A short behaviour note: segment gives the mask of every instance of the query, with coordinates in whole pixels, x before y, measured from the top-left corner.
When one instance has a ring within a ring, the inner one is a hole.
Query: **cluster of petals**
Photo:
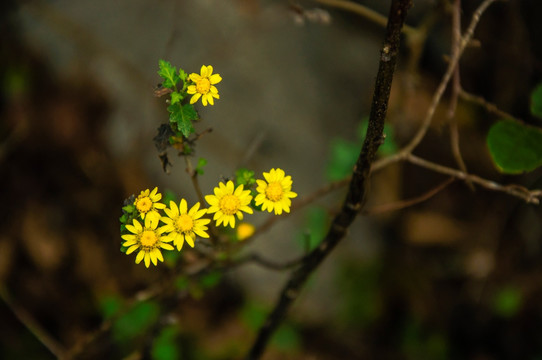
[[[265,211],[273,212],[277,215],[281,215],[283,211],[289,214],[291,205],[291,198],[297,197],[296,193],[291,191],[292,183],[291,176],[285,176],[285,172],[280,168],[274,169],[263,173],[265,180],[256,180],[257,184],[256,190],[258,194],[255,198],[255,202],[256,206],[262,206],[262,210]]]
[[[250,214],[254,213],[250,205],[252,198],[250,194],[250,190],[245,190],[243,184],[235,187],[233,182],[230,179],[225,185],[222,181],[218,187],[214,187],[214,195],[209,195],[205,196],[205,199],[210,206],[206,211],[211,214],[214,213],[213,220],[216,221],[217,226],[221,225],[235,227],[235,215],[239,220],[243,220],[243,212]]]
[[[132,224],[126,224],[126,230],[130,233],[121,235],[124,241],[123,246],[127,248],[126,255],[139,250],[135,262],[139,263],[144,260],[145,266],[149,267],[150,263],[157,265],[157,261],[163,261],[161,250],[175,250],[171,243],[180,251],[185,243],[194,248],[197,237],[209,238],[208,226],[212,219],[205,218],[205,214],[212,214],[217,226],[221,226],[234,228],[236,224],[236,219],[243,220],[245,213],[252,214],[253,210],[250,205],[253,199],[250,189],[245,189],[243,184],[235,186],[233,181],[220,182],[211,195],[206,195],[205,200],[210,206],[206,209],[201,209],[199,201],[189,209],[187,201],[183,199],[178,203],[170,201],[169,207],[159,202],[163,196],[156,189],[142,191],[136,199],[134,204],[140,216],[144,221],[143,225],[135,218]],[[260,206],[263,211],[273,212],[277,215],[290,212],[291,199],[297,197],[296,193],[292,191],[292,179],[280,168],[275,168],[263,173],[264,180],[260,179],[256,180],[256,190],[257,194],[254,198],[254,206]],[[253,225],[241,222],[236,235],[240,241],[251,237],[255,230]],[[163,210],[166,216],[161,216],[158,210]],[[159,222],[165,223],[162,227],[158,227]]]

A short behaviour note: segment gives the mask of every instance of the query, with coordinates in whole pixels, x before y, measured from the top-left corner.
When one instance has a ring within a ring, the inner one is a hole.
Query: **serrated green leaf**
[[[174,89],[180,78],[175,67],[168,62],[163,60],[159,60],[159,68],[158,75],[164,79],[162,86],[167,88]]]
[[[183,99],[184,98],[182,94],[178,92],[174,92],[172,93],[171,94],[171,104],[175,104],[180,103]]]
[[[541,83],[532,91],[530,101],[530,108],[532,115],[542,119],[542,83]]]
[[[192,110],[195,114],[195,110],[192,105],[188,105],[182,106],[179,103],[171,105],[167,108],[170,113],[170,122],[175,123],[178,129],[183,135],[183,136],[187,137],[195,131],[192,125],[193,115]],[[190,106],[192,109],[191,111]]]
[[[249,186],[253,185],[256,181],[254,177],[254,171],[245,168],[241,168],[235,171],[236,186],[237,185],[242,185]]]
[[[183,69],[179,69],[179,76],[182,81],[185,82],[188,77],[188,75]]]
[[[507,120],[503,120],[494,124],[489,131],[487,138],[488,147],[493,160],[497,168],[503,173],[514,174],[531,171],[542,165],[542,130],[538,128]]]

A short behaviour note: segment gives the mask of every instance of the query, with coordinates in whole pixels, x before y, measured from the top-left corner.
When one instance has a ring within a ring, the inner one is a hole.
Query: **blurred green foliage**
[[[348,327],[363,329],[370,325],[382,315],[383,308],[382,306],[383,300],[380,291],[381,287],[380,278],[382,264],[378,263],[370,263],[348,262],[341,265],[338,275],[337,283],[341,291],[341,296],[339,299],[340,319],[342,323]]]
[[[507,286],[498,290],[495,294],[493,298],[492,305],[493,311],[498,315],[505,318],[509,318],[515,316],[521,308],[523,301],[523,295],[520,289],[516,287],[512,286]]]
[[[179,338],[179,332],[177,326],[169,326],[162,329],[158,335],[154,340],[152,347],[151,354],[153,360],[174,360],[181,359],[181,352],[179,346],[180,343]]]
[[[135,304],[135,306],[115,320],[112,326],[112,332],[113,336],[119,343],[124,344],[133,341],[139,337],[144,336],[147,332],[157,321],[160,311],[158,303],[151,301],[146,301]]]
[[[350,141],[340,138],[336,138],[331,141],[330,158],[327,165],[326,176],[330,181],[334,181],[342,179],[350,175],[360,153],[367,130],[368,124],[368,118],[364,118],[361,122],[358,128],[356,141]],[[392,127],[386,124],[384,128],[385,141],[379,148],[378,155],[391,155],[397,151],[397,146],[393,139],[393,131]]]
[[[284,323],[277,329],[270,342],[276,348],[285,352],[290,353],[298,351],[301,347],[301,337],[297,329],[292,325],[288,323]],[[240,312],[240,316],[242,320],[252,331],[257,332],[264,323],[269,313],[269,309],[266,307],[258,303],[249,301],[245,303]]]
[[[330,221],[328,212],[323,207],[311,207],[306,211],[304,228],[304,232],[299,234],[297,238],[299,245],[306,251],[312,250],[318,246],[325,236],[327,232]]]
[[[533,115],[541,119],[542,119],[542,82],[535,87],[531,94],[530,103],[530,108],[532,115]]]
[[[449,347],[446,337],[440,333],[424,329],[420,322],[414,319],[410,319],[406,324],[403,330],[401,347],[402,349],[402,353],[410,360],[428,359],[435,360],[448,359]]]

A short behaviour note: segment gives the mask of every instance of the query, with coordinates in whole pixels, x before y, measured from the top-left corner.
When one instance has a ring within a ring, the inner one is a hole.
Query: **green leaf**
[[[142,302],[133,307],[130,311],[126,313],[114,322],[112,328],[113,335],[117,341],[122,342],[129,341],[141,335],[144,335],[147,330],[155,323],[158,318],[160,310],[157,303],[148,301],[150,302]]]
[[[159,60],[159,68],[158,75],[164,79],[162,86],[167,88],[174,89],[176,85],[180,78],[177,74],[176,68],[168,62],[163,60]]]
[[[175,123],[178,129],[183,135],[183,136],[187,137],[195,131],[192,125],[192,120],[197,119],[197,114],[193,106],[189,104],[182,106],[179,103],[170,105],[167,109],[170,113],[170,122]]]
[[[487,142],[490,153],[497,168],[503,173],[514,174],[531,171],[542,165],[542,130],[538,128],[507,120],[503,120],[494,124],[489,131],[487,138]]]
[[[195,170],[199,175],[203,175],[204,173],[203,167],[207,164],[207,159],[203,158],[199,158],[198,161],[198,163]]]
[[[185,82],[187,80],[188,76],[188,75],[183,69],[179,69],[179,76],[181,80],[181,81]]]
[[[254,177],[254,171],[244,168],[239,168],[235,173],[236,185],[243,185],[247,187],[252,185],[256,183],[256,179]]]
[[[184,98],[182,94],[178,92],[174,92],[172,93],[171,94],[171,104],[175,104],[180,103],[183,99]]]
[[[177,327],[173,326],[169,326],[161,330],[159,334],[154,340],[151,352],[153,360],[173,360],[181,358],[181,352],[179,348],[177,339],[179,334]]]
[[[530,101],[530,108],[532,115],[542,119],[542,83],[541,83],[532,91]]]

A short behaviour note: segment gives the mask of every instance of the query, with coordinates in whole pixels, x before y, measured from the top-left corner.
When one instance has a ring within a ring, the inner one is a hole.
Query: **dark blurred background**
[[[183,160],[170,151],[171,174],[164,173],[152,139],[168,115],[163,98],[154,97],[159,59],[165,59],[191,73],[210,63],[223,79],[219,86],[220,98],[213,107],[199,107],[203,127],[214,129],[198,143],[196,156],[209,160],[200,186],[208,193],[222,177],[229,177],[242,165],[261,173],[278,166],[294,177],[294,190],[303,198],[328,182],[331,154],[337,141],[358,142],[356,133],[362,118],[367,117],[384,29],[359,16],[310,1],[220,0],[180,1],[22,1],[6,0],[1,3],[0,195],[3,203],[0,209],[0,359],[49,359],[69,349],[80,359],[239,359],[248,349],[259,325],[273,304],[289,273],[249,264],[220,273],[200,271],[197,276],[179,274],[171,262],[147,269],[120,251],[119,219],[124,198],[154,187],[197,201]],[[345,240],[314,275],[264,358],[272,359],[542,359],[542,232],[540,207],[507,195],[478,188],[474,191],[456,181],[430,200],[398,211],[357,219]],[[535,0],[496,2],[484,15],[474,36],[480,45],[468,48],[461,62],[461,86],[526,122],[540,125],[529,113],[529,94],[542,79],[542,21],[542,3]],[[411,64],[408,45],[403,47],[394,84],[388,117],[394,136],[387,140],[399,147],[408,142],[422,120],[445,67],[450,48],[451,20],[447,1],[416,0],[406,22],[413,27],[435,17],[419,62]],[[279,262],[302,256],[304,237],[316,242],[345,195],[342,188],[280,221],[247,248]],[[457,112],[463,155],[469,171],[496,182],[542,188],[541,170],[519,176],[503,176],[494,169],[485,142],[486,131],[499,118],[477,105],[460,100]],[[442,182],[446,177],[408,164],[394,164],[373,175],[368,207],[417,196]],[[450,150],[446,95],[430,130],[415,154],[455,168]],[[390,1],[369,0],[357,2],[386,15]],[[463,1],[463,28],[481,1]],[[149,296],[148,292],[165,282],[175,284]],[[189,265],[196,253],[186,250],[182,262]],[[250,219],[259,224],[268,217],[259,213]],[[118,309],[124,316],[111,317]]]

